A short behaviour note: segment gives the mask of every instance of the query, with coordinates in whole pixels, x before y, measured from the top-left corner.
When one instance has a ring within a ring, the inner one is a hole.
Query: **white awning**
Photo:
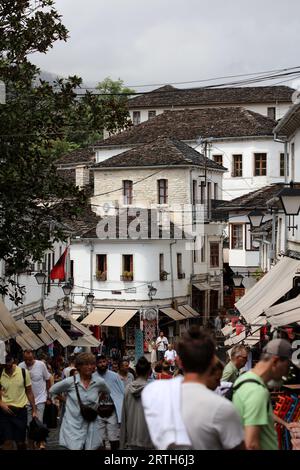
[[[53,319],[49,321],[52,326],[54,327],[58,334],[57,340],[61,345],[64,348],[72,344],[72,340],[67,334],[61,327],[54,319]]]
[[[264,312],[286,293],[293,288],[293,279],[298,269],[300,269],[300,260],[296,260],[288,257],[284,257],[259,281],[238,301],[235,305],[247,322],[252,323],[252,320],[256,318]]]
[[[9,333],[4,327],[0,321],[0,340],[5,341],[11,338],[11,335]]]
[[[35,350],[36,350],[44,346],[44,344],[38,336],[21,320],[16,321],[16,322],[22,333],[17,337],[19,338],[20,336],[25,339],[25,341],[30,343],[30,347]]]
[[[191,318],[195,318],[193,314],[185,308],[185,304],[184,306],[178,306],[178,310],[186,319]]]
[[[24,351],[30,349],[32,349],[32,347],[29,342],[26,341],[25,336],[21,335],[20,334],[17,338],[16,336],[16,341],[22,349]]]
[[[32,315],[34,319],[40,321],[42,328],[42,333],[44,337],[43,341],[46,340],[48,345],[58,339],[58,333],[45,317],[45,316],[40,313],[37,313]],[[46,338],[45,333],[51,338],[51,342],[47,342],[50,340]]]
[[[78,347],[97,347],[101,344],[100,343],[93,335],[87,335],[89,336],[83,335],[85,336],[80,337],[75,340],[72,341],[71,346]]]
[[[260,336],[249,336],[245,339],[244,344],[246,345],[250,347],[251,347],[257,344],[260,340]]]
[[[250,338],[254,336],[258,337],[258,333],[262,326],[266,325],[266,320],[264,317],[260,317],[255,319],[255,321],[253,321],[253,325],[251,328],[251,334],[249,334],[246,339],[246,334],[244,329],[240,334],[236,335],[236,333],[234,333],[223,343],[226,345],[233,345],[237,344],[241,342],[245,342]]]
[[[203,283],[196,283],[191,285],[202,291],[211,290],[211,286],[207,283],[205,282],[201,282]]]
[[[1,300],[0,302],[0,324],[4,329],[8,334],[9,332],[10,337],[12,337],[16,336],[19,332],[19,330],[16,323],[11,314],[5,305]]]
[[[65,319],[70,321],[73,328],[77,329],[79,331],[83,334],[87,336],[92,335],[92,331],[91,331],[86,327],[77,321],[70,315],[67,314],[63,312],[59,312],[58,314]]]
[[[187,310],[195,317],[199,317],[200,314],[194,309],[189,305],[187,304],[186,303],[183,307]]]
[[[94,308],[92,312],[86,317],[83,319],[81,323],[87,325],[99,325],[104,322],[107,318],[114,310],[113,308],[106,309],[104,308]]]
[[[127,323],[128,323],[131,318],[136,314],[137,310],[116,309],[105,321],[101,323],[101,326],[122,327]]]
[[[282,303],[274,306],[270,308],[265,312],[267,316],[268,320],[271,325],[276,327],[281,326],[288,325],[292,323],[296,323],[300,321],[300,296],[295,297],[297,298]]]
[[[176,310],[171,308],[160,308],[161,313],[162,312],[171,318],[175,321],[184,320],[185,318],[185,316],[184,316]]]

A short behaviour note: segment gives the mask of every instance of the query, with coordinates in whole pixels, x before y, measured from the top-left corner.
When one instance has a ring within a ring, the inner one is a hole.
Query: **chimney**
[[[82,188],[90,183],[90,171],[88,167],[81,165],[83,166],[77,166],[75,170],[76,178],[76,187],[77,185],[80,189]]]

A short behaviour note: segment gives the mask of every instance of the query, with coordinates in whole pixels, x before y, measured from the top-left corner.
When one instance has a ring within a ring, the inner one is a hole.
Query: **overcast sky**
[[[195,80],[223,75],[261,71],[270,69],[300,65],[299,40],[300,4],[299,0],[216,0],[74,0],[56,0],[57,10],[63,15],[63,22],[69,30],[70,37],[67,43],[59,42],[45,55],[35,55],[33,61],[44,70],[64,76],[75,74],[79,75],[88,83],[95,83],[108,76],[114,79],[121,78],[128,85],[133,85]]]

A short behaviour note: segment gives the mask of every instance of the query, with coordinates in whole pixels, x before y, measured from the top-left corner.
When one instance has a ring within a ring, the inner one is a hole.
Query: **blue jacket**
[[[113,401],[115,406],[118,419],[118,422],[121,423],[122,412],[122,408],[124,396],[125,391],[123,382],[120,378],[118,374],[112,371],[108,370],[102,375],[97,371],[93,374],[103,379],[107,385],[110,390],[110,395]]]

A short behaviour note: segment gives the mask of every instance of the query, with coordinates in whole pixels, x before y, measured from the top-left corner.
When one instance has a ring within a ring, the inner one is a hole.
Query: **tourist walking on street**
[[[32,386],[32,391],[34,396],[38,419],[43,422],[44,411],[46,402],[49,398],[50,380],[51,376],[44,362],[39,360],[35,359],[35,355],[33,350],[25,350],[23,354],[24,361],[19,364],[19,367],[25,369],[29,372]],[[32,409],[31,405],[28,405],[28,426],[32,419]],[[39,443],[39,448],[45,448],[45,442]],[[34,448],[33,442],[28,440],[29,447]]]
[[[4,442],[2,448],[6,450],[12,450],[15,442],[19,450],[26,449],[27,408],[28,400],[32,408],[32,417],[37,417],[37,411],[34,396],[32,390],[30,376],[28,371],[21,368],[14,363],[14,359],[7,354],[5,366],[0,377],[0,441]]]
[[[109,393],[109,390],[103,379],[98,375],[93,374],[95,369],[96,361],[94,355],[90,353],[81,353],[76,357],[75,364],[78,373],[55,384],[50,388],[50,395],[58,395],[65,393],[67,398],[66,401],[65,411],[61,425],[59,441],[60,445],[70,450],[95,450],[99,448],[103,437],[99,431],[100,423],[100,418],[95,412],[98,406],[99,396],[100,392]],[[87,416],[83,412],[83,407],[87,407],[92,408],[94,412],[87,412],[93,415],[94,421],[86,420]]]
[[[106,436],[110,443],[111,450],[116,450],[119,448],[120,434],[120,426],[122,414],[122,405],[124,397],[124,384],[119,375],[112,371],[108,370],[108,361],[106,356],[102,355],[97,358],[97,370],[94,375],[102,378],[109,388],[109,392],[101,395],[99,404],[104,408],[104,413],[102,417],[100,415],[99,426],[99,432],[103,436],[103,440]],[[102,442],[100,447],[105,448],[105,443]]]
[[[169,344],[167,349],[164,354],[164,360],[169,363],[171,372],[172,371],[174,371],[176,362],[177,354],[172,344]]]
[[[184,377],[179,376],[173,380],[161,381],[155,381],[147,386],[142,393],[142,401],[146,420],[152,441],[157,449],[180,448],[190,448],[198,450],[243,449],[243,429],[240,417],[230,401],[218,395],[207,387],[211,382],[210,378],[217,361],[215,354],[215,344],[210,335],[201,331],[197,325],[190,328],[178,345],[178,355],[184,371]]]
[[[157,355],[157,356],[158,361],[163,361],[164,357],[164,354],[167,349],[169,343],[167,338],[164,336],[164,332],[162,331],[160,331],[159,335],[156,341]]]
[[[129,370],[129,364],[128,360],[123,359],[119,361],[119,369],[118,373],[121,380],[123,381],[124,385],[124,390],[128,384],[134,381],[134,375]]]
[[[272,406],[270,400],[270,394],[267,385],[271,381],[280,381],[282,377],[288,374],[290,360],[292,353],[292,348],[289,342],[283,339],[276,339],[269,342],[263,350],[262,356],[254,368],[242,375],[235,383],[233,389],[233,403],[241,416],[245,430],[245,440],[246,448],[250,450],[278,450],[278,440],[274,425],[274,419]]]
[[[148,379],[151,372],[151,364],[145,357],[141,357],[136,364],[136,368],[137,378],[126,387],[122,411],[121,430],[120,445],[121,449],[141,450],[144,449],[154,449],[147,426],[141,401],[141,394],[145,386],[149,384]]]
[[[229,382],[234,383],[238,378],[240,373],[240,369],[244,368],[247,362],[248,356],[248,349],[243,345],[237,345],[232,348],[231,356],[230,360],[225,367],[223,373],[221,381],[225,382]]]

